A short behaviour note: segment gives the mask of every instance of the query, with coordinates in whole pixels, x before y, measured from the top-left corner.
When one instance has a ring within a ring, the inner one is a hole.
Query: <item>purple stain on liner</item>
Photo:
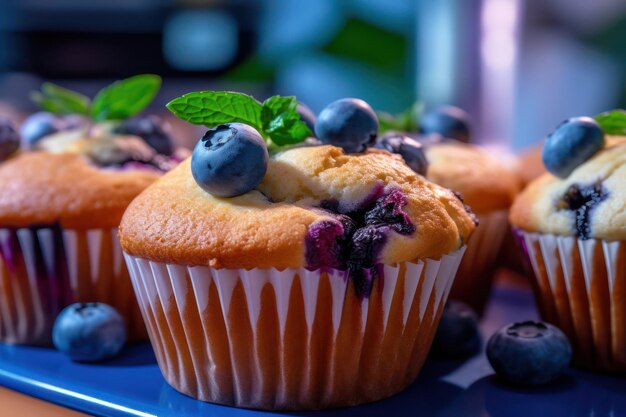
[[[70,283],[61,227],[57,223],[52,225],[37,225],[26,228],[32,239],[32,254],[34,261],[34,269],[39,301],[48,320],[50,320],[49,327],[61,309],[73,302],[73,295]],[[22,268],[26,274],[26,265],[20,265],[26,261],[18,235],[19,228],[4,228],[8,231],[0,243],[0,254],[10,274],[15,276]],[[52,234],[52,247],[47,247],[47,242],[42,242],[38,234],[41,230],[50,230]],[[52,253],[50,265],[44,258],[44,248]]]

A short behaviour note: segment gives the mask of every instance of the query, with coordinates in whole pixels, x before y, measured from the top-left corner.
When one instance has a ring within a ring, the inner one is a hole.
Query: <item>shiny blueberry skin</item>
[[[400,133],[392,132],[385,135],[377,141],[375,147],[386,150],[390,152],[398,154],[402,156],[408,166],[417,173],[424,176],[427,173],[428,163],[422,144],[410,137],[404,135]]]
[[[497,374],[505,380],[514,384],[537,385],[548,383],[556,379],[567,369],[572,357],[572,349],[569,341],[560,329],[548,323],[528,321],[508,325],[502,328],[491,337],[487,346],[487,356],[491,365]]]
[[[476,354],[480,350],[481,344],[481,337],[478,325],[478,318],[476,314],[470,307],[463,303],[455,300],[449,300],[445,307],[433,342],[432,353],[438,356],[453,358],[458,358],[465,357]]]
[[[113,307],[102,303],[75,303],[63,309],[55,321],[53,329],[53,343],[58,350],[66,354],[73,360],[79,362],[94,362],[115,356],[120,352],[126,341],[127,333],[126,326],[122,317]]]
[[[9,119],[0,116],[0,163],[6,159],[12,154],[18,150],[20,146],[20,137],[18,133]]]
[[[605,142],[604,133],[598,123],[593,119],[589,117],[579,117],[569,119],[560,124],[546,139],[543,149],[542,158],[546,169],[556,176],[563,178],[567,177],[580,165],[590,158],[591,156],[604,147]]]
[[[64,125],[63,120],[51,113],[45,112],[37,112],[26,118],[21,127],[20,132],[22,139],[27,146],[28,147],[32,147],[37,142],[44,137],[55,133],[63,129]]]
[[[173,152],[173,145],[170,136],[165,132],[164,123],[158,116],[152,115],[132,118],[125,121],[114,130],[117,133],[133,135],[140,137],[160,154],[170,156]]]
[[[372,145],[375,141],[378,129],[378,120],[376,115],[372,108],[363,100],[351,98],[336,100],[321,111],[315,124],[315,132],[318,139],[323,143],[341,147],[347,152],[351,153],[364,151],[368,145]]]
[[[296,110],[300,117],[302,121],[304,121],[311,131],[314,131],[317,118],[313,111],[309,107],[302,103],[298,103]]]
[[[256,188],[263,178],[267,170],[269,159],[267,147],[261,135],[253,128],[247,125],[239,123],[231,123],[218,126],[208,131],[196,145],[192,155],[191,166],[192,174],[199,186],[212,195],[219,197],[232,197],[243,194]]]
[[[451,138],[466,143],[470,143],[470,119],[468,114],[463,110],[457,107],[451,106],[441,106],[423,114],[419,120],[420,132],[427,135],[436,133],[441,135],[446,138]]]

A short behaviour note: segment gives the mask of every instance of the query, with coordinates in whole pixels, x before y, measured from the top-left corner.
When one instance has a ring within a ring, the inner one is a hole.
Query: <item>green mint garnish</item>
[[[294,144],[300,142],[313,135],[307,125],[300,119],[300,115],[296,110],[298,102],[294,96],[283,97],[279,96],[272,96],[263,103],[261,114],[262,129],[271,139],[276,144],[280,146]]]
[[[129,118],[137,114],[148,106],[158,92],[161,85],[161,79],[158,75],[144,74],[115,82],[99,91],[92,101],[86,96],[51,83],[44,83],[40,91],[31,92],[31,97],[42,109],[59,115],[78,114],[89,116],[93,120],[97,122],[108,120],[121,120]]]
[[[608,112],[602,113],[596,116],[595,115],[595,119],[602,129],[606,135],[626,135],[626,111],[621,109],[617,109]]]
[[[250,96],[241,93],[217,91],[202,91],[189,93],[175,99],[167,104],[167,108],[178,117],[193,124],[202,125],[211,128],[221,124],[237,122],[247,124],[257,129],[266,140],[278,146],[283,146],[298,143],[313,135],[311,131],[301,119],[296,110],[297,104],[296,98],[292,96],[286,97],[274,96],[261,103]]]
[[[91,116],[95,121],[127,119],[137,114],[150,104],[158,92],[161,85],[161,77],[149,74],[135,76],[127,79],[115,82],[99,91],[94,98],[91,110]]]
[[[376,112],[379,120],[379,130],[381,134],[391,130],[395,130],[405,132],[416,132],[419,128],[418,121],[423,111],[424,107],[424,102],[416,101],[413,105],[401,113],[394,115],[384,112]]]
[[[186,94],[171,101],[167,104],[167,108],[178,117],[190,123],[209,127],[213,127],[220,124],[235,122],[244,123],[256,127],[260,125],[262,105],[253,98],[245,94],[232,92],[224,92],[205,91],[201,92],[194,92]]]
[[[42,84],[41,91],[35,91],[31,93],[31,99],[37,103],[43,110],[57,114],[63,115],[72,114],[78,114],[87,115],[89,111],[90,102],[89,98],[81,94],[59,86],[52,83],[47,82]]]

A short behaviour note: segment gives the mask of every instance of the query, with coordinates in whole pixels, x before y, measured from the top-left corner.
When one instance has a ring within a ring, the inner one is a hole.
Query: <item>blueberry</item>
[[[492,336],[487,345],[487,356],[491,365],[499,376],[511,383],[531,385],[545,384],[554,380],[566,370],[572,358],[572,349],[569,341],[562,331],[552,325],[542,322],[527,321],[506,325]]]
[[[315,134],[322,143],[329,144],[341,147],[347,152],[362,152],[369,145],[373,144],[376,138],[378,127],[378,120],[376,114],[368,104],[362,100],[350,98],[338,100],[330,104],[322,110],[315,124]]]
[[[72,360],[82,362],[94,362],[115,356],[120,352],[124,345],[127,337],[126,327],[123,319],[113,307],[102,303],[75,303],[63,309],[55,321],[53,329],[53,343],[58,350],[68,355]]]
[[[470,143],[469,115],[460,108],[451,106],[440,106],[433,110],[427,112],[422,115],[419,122],[420,132],[428,135],[435,133],[447,138],[451,138],[466,143]]]
[[[578,117],[569,119],[560,124],[547,138],[543,148],[542,157],[544,164],[548,171],[557,176],[563,178],[567,177],[580,165],[590,158],[591,156],[604,147],[605,142],[604,133],[599,125],[594,119],[587,117]]]
[[[192,155],[191,168],[192,174],[198,185],[211,194],[220,197],[232,197],[243,194],[255,188],[262,180],[267,170],[269,155],[266,145],[261,135],[253,128],[247,125],[239,123],[231,123],[218,126],[208,131],[196,145]]]
[[[444,357],[458,358],[470,356],[476,354],[480,350],[481,344],[481,337],[478,325],[478,318],[476,314],[470,307],[463,303],[455,300],[449,300],[442,313],[441,319],[433,342],[432,353]]]
[[[126,120],[114,130],[116,133],[134,135],[140,137],[160,154],[170,156],[173,152],[173,147],[171,139],[165,131],[163,121],[158,117],[154,115],[137,117]]]
[[[317,119],[314,113],[309,107],[302,103],[298,103],[296,110],[300,117],[302,121],[304,121],[311,131],[314,131],[314,127]]]
[[[4,117],[0,117],[0,162],[6,160],[10,155],[14,153],[19,149],[20,143],[20,138],[18,134],[10,120]]]
[[[63,120],[51,113],[45,112],[37,112],[28,117],[23,123],[21,127],[20,132],[22,139],[28,147],[32,147],[37,142],[44,137],[55,133],[63,129],[64,125]]]
[[[424,150],[424,149],[421,143],[403,134],[395,132],[391,132],[386,134],[376,142],[375,147],[387,150],[390,152],[398,154],[402,156],[408,166],[417,173],[421,175],[426,175],[428,164]]]

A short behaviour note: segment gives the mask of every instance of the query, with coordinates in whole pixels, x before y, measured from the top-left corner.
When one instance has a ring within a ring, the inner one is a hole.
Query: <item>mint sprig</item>
[[[416,101],[413,105],[404,111],[395,115],[385,112],[376,112],[379,120],[379,130],[381,134],[391,130],[395,130],[405,132],[415,132],[419,129],[419,125],[418,121],[424,109],[424,103],[420,101]]]
[[[48,82],[42,84],[41,91],[35,91],[31,93],[31,99],[40,105],[42,109],[59,115],[76,114],[86,115],[96,122],[108,120],[123,120],[136,115],[148,106],[157,94],[161,85],[161,77],[151,74],[143,74],[115,82],[99,91],[92,101],[84,95]]]
[[[110,120],[120,120],[129,118],[137,114],[150,104],[159,90],[161,85],[161,79],[159,76],[150,74],[139,75],[115,82],[99,91],[94,98],[91,110],[91,115],[93,119],[97,121]]]
[[[301,119],[296,110],[297,102],[295,97],[272,96],[262,103],[252,97],[242,93],[219,91],[201,91],[186,94],[173,100],[167,104],[167,108],[178,117],[192,124],[203,125],[209,128],[222,124],[236,122],[248,124],[258,130],[268,143],[270,145],[284,146],[301,142],[314,134]]]
[[[31,93],[31,99],[37,103],[43,110],[57,114],[63,115],[72,114],[77,114],[86,115],[89,113],[90,99],[81,94],[49,82],[42,83],[41,91],[35,91]]]
[[[626,110],[620,109],[617,109],[596,115],[595,119],[606,135],[626,135]]]
[[[261,123],[261,113],[263,106],[253,98],[242,93],[213,91],[204,91],[202,92],[195,92],[186,94],[171,101],[166,105],[168,109],[178,117],[190,123],[210,127],[225,123],[236,122],[248,124],[255,127]]]

